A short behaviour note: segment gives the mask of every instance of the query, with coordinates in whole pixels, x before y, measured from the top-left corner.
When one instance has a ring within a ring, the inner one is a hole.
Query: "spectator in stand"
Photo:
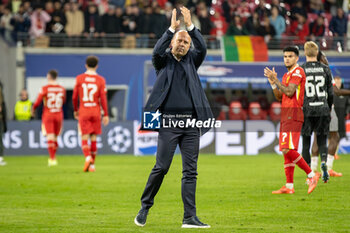
[[[136,35],[138,28],[137,21],[138,23],[138,12],[139,14],[138,7],[135,5],[129,5],[127,6],[126,6],[124,15],[122,17],[122,31],[126,34],[127,34],[124,39],[123,37],[122,43],[122,47],[125,48],[135,48],[136,46]]]
[[[210,49],[215,49],[219,48],[220,44],[219,38],[224,35],[225,35],[228,27],[225,17],[223,17],[218,9],[214,10],[214,15],[211,16],[210,19],[213,25],[213,26],[210,33],[211,37],[208,44],[209,44],[208,47],[212,48]]]
[[[242,20],[240,16],[241,15],[235,15],[232,21],[227,30],[226,35],[248,35],[249,32],[244,28]]]
[[[280,3],[280,0],[272,0],[271,3],[271,12],[273,7],[277,7],[278,11],[279,11],[279,15],[280,15],[284,18],[285,18],[287,14],[287,9],[286,11],[285,5]]]
[[[241,2],[240,0],[224,0],[222,3],[221,8],[222,6],[222,10],[220,10],[220,14],[225,17],[226,21],[228,24],[230,23],[232,18],[237,12],[237,8],[240,6]],[[216,10],[218,10],[217,8]]]
[[[35,9],[32,14],[30,18],[31,20],[31,27],[29,31],[29,33],[32,39],[33,39],[44,36],[46,29],[46,27],[47,23],[51,21],[51,17],[48,13],[43,10],[43,6],[41,4],[37,4],[34,8]]]
[[[110,5],[107,13],[102,16],[102,31],[101,36],[104,37],[104,42],[106,46],[111,47],[119,47],[120,45],[120,38],[115,38],[115,34],[119,34],[121,31],[121,22],[119,18],[117,18],[116,14],[116,10],[114,5]],[[109,34],[114,34],[113,36],[109,36]]]
[[[297,0],[291,10],[291,19],[294,21],[298,20],[297,19],[297,15],[303,15],[306,19],[307,17],[307,12],[304,6],[303,5],[303,1],[301,0]]]
[[[54,6],[52,1],[47,1],[45,4],[45,10],[49,15],[53,15],[52,14],[54,11]]]
[[[271,39],[275,37],[276,33],[274,26],[270,23],[270,20],[268,16],[266,15],[264,18],[264,19],[257,31],[258,35],[264,37],[266,43],[269,43]]]
[[[24,12],[28,14],[29,16],[31,14],[33,9],[32,10],[31,3],[30,1],[23,1],[23,4]]]
[[[208,9],[204,2],[201,2],[197,4],[197,13],[198,17],[201,27],[201,31],[202,35],[209,35],[211,30],[213,26],[213,25],[209,17],[209,14]]]
[[[268,12],[268,11],[266,7],[266,3],[265,0],[260,0],[258,5],[255,9],[255,12],[257,12],[259,16],[260,21],[263,21],[266,14],[267,16]]]
[[[251,10],[248,2],[246,1],[248,0],[242,0],[242,2],[238,5],[236,9],[236,13],[234,14],[238,14],[240,16],[243,23],[247,21],[246,20],[251,16]]]
[[[96,0],[95,3],[96,6],[97,4],[97,7],[99,15],[101,15],[101,16],[107,13],[109,8],[109,4],[108,1],[110,0]]]
[[[154,9],[154,18],[155,20],[154,29],[153,29],[156,36],[156,38],[160,38],[167,29],[169,24],[168,21],[167,17],[163,14],[161,12],[161,8],[157,5]]]
[[[271,9],[271,15],[269,18],[271,24],[274,28],[276,33],[275,38],[278,40],[280,40],[282,36],[286,29],[286,24],[285,20],[279,13],[278,7],[274,5]]]
[[[154,32],[154,25],[155,19],[151,5],[147,5],[144,9],[144,13],[140,15],[138,22],[138,33],[140,34],[137,40],[137,47],[140,48],[146,48],[153,47],[153,45],[150,45],[149,41],[150,37],[153,40],[156,36]]]
[[[17,41],[18,39],[22,40],[25,39],[21,36],[22,37],[18,38],[18,33],[28,33],[31,25],[31,22],[28,14],[24,11],[24,7],[22,3],[19,8],[17,13],[15,14],[11,20],[11,26],[12,24],[14,28],[13,33],[13,37],[14,41]]]
[[[136,6],[132,6],[130,5],[125,8],[125,12],[122,18],[123,19],[122,24],[122,31],[127,34],[135,34],[137,29],[137,15],[135,15],[135,13],[134,8],[138,8]]]
[[[119,33],[121,30],[121,25],[118,25],[118,23],[116,19],[116,10],[114,5],[110,5],[107,13],[102,16],[102,32],[106,34],[112,34]]]
[[[254,11],[252,15],[249,17],[245,23],[245,27],[249,35],[258,35],[257,31],[260,26],[259,13]]]
[[[70,5],[70,10],[66,12],[65,13],[66,18],[67,22],[65,26],[65,30],[68,37],[67,44],[69,46],[79,46],[79,38],[82,34],[84,30],[84,16],[83,11],[79,10],[79,6],[77,2],[72,2]]]
[[[48,25],[47,28],[47,32],[53,33],[57,35],[60,34],[62,35],[59,37],[56,36],[51,38],[50,42],[50,46],[56,47],[60,47],[64,46],[64,39],[63,35],[65,34],[65,26],[67,22],[65,15],[64,11],[63,13],[61,2],[55,1],[54,5],[54,9],[52,13],[50,14],[52,19]]]
[[[116,23],[117,26],[118,24],[118,28],[117,33],[123,34],[122,27],[122,19],[124,12],[122,7],[117,7],[115,11]]]
[[[334,37],[336,37],[333,41],[333,48],[338,50],[340,45],[342,50],[344,49],[344,40],[346,36],[347,32],[347,17],[344,12],[342,8],[338,8],[337,11],[337,15],[332,17],[329,27],[330,31],[332,32]]]
[[[5,7],[4,12],[0,19],[0,34],[4,37],[6,41],[11,42],[9,43],[13,42],[12,38],[13,26],[11,23],[12,15],[11,10],[9,7]]]
[[[318,15],[317,19],[312,22],[309,26],[310,36],[310,40],[315,41],[320,41],[320,38],[316,39],[316,37],[323,37],[325,32],[325,30],[324,17],[322,15]]]
[[[215,10],[215,12],[213,16],[211,16],[211,22],[212,22],[214,26],[212,29],[210,34],[213,36],[220,37],[226,34],[226,33],[228,26],[228,25],[225,19],[220,13],[218,10]]]
[[[84,41],[84,46],[91,47],[98,47],[99,43],[98,39],[102,30],[101,19],[98,13],[96,5],[92,3],[90,3],[88,7],[88,9],[85,13],[84,23],[85,22],[84,30],[83,34],[86,39]]]
[[[319,0],[310,0],[309,3],[309,9],[310,13],[319,14],[323,13],[324,12],[324,8],[323,7],[324,3],[323,2],[325,1]]]
[[[8,5],[11,9],[13,14],[17,13],[21,4],[22,4],[22,0],[10,0],[12,1],[8,3]]]
[[[295,44],[299,46],[304,46],[302,45],[306,42],[306,38],[309,34],[309,26],[307,22],[306,18],[304,15],[296,14],[296,16],[297,20],[292,22],[290,30],[291,36],[293,36],[297,37],[294,41]]]

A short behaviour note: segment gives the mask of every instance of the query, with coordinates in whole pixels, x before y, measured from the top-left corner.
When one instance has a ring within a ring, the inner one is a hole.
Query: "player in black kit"
[[[317,136],[317,142],[321,158],[321,164],[322,178],[325,183],[329,180],[327,165],[326,166],[328,150],[327,145],[327,138],[329,131],[330,115],[331,107],[333,103],[333,98],[332,75],[329,67],[317,61],[318,48],[317,44],[311,41],[307,41],[304,46],[304,50],[306,58],[306,63],[302,65],[306,75],[305,92],[303,109],[304,115],[304,122],[302,130],[303,140],[303,150],[302,152],[304,160],[310,165],[311,158],[310,157],[310,145],[312,132],[315,132]]]

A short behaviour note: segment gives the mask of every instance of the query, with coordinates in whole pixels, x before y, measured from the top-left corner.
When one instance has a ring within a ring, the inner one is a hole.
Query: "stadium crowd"
[[[217,38],[226,35],[254,35],[263,36],[268,44],[280,44],[285,36],[291,37],[294,43],[301,45],[309,38],[324,43],[329,41],[321,38],[327,36],[336,37],[331,45],[323,45],[335,48],[338,44],[343,46],[349,26],[347,13],[348,9],[347,1],[320,0],[298,1],[263,0],[259,1],[247,0],[240,1],[236,0],[136,0],[35,0],[1,0],[0,5],[0,34],[11,43],[21,40],[27,45],[40,46],[100,47],[149,48],[153,47],[155,41],[159,38],[169,25],[172,9],[185,5],[191,10],[193,22],[206,37],[209,48],[218,48],[219,44]]]

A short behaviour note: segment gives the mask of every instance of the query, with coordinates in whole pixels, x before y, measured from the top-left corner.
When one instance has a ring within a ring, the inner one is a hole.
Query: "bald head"
[[[179,59],[187,54],[191,44],[191,38],[188,33],[188,32],[184,30],[179,30],[181,31],[176,32],[171,42],[172,50],[173,55],[177,57]]]

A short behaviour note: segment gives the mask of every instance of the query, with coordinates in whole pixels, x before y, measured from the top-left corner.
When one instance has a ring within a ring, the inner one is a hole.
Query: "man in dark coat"
[[[198,77],[197,70],[204,60],[206,53],[206,45],[198,29],[193,26],[190,12],[186,7],[180,7],[181,11],[187,31],[181,30],[175,33],[176,28],[178,28],[180,21],[176,19],[176,8],[172,13],[171,26],[158,41],[154,48],[152,60],[157,74],[157,79],[152,92],[145,106],[145,112],[154,112],[159,110],[163,113],[163,117],[173,115],[176,119],[169,119],[172,121],[190,120],[205,121],[213,118],[208,101],[202,88]],[[183,228],[209,228],[210,226],[201,222],[196,215],[195,194],[196,190],[197,170],[197,163],[199,151],[199,141],[200,135],[208,131],[210,127],[203,128],[195,127],[167,127],[164,125],[159,129],[158,146],[156,157],[156,163],[152,170],[141,198],[141,209],[136,217],[134,221],[137,226],[145,226],[149,209],[153,206],[154,198],[158,191],[162,183],[164,177],[168,171],[177,145],[179,145],[181,151],[183,163],[182,192],[182,198],[184,205],[184,209]],[[195,48],[190,51],[191,39]],[[172,49],[168,50],[170,44]]]

